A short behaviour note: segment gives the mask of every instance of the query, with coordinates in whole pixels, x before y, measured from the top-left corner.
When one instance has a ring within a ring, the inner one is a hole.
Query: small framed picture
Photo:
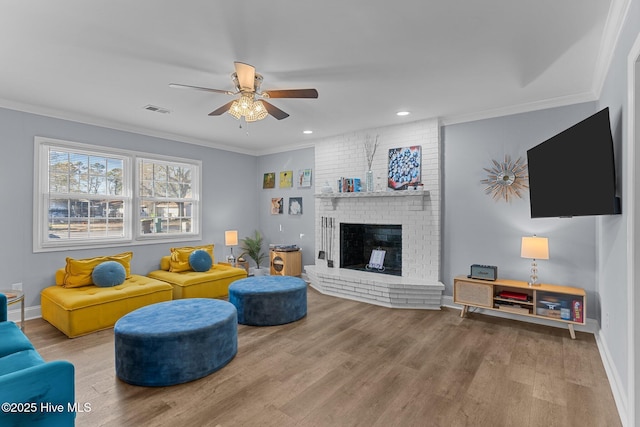
[[[298,171],[297,184],[299,188],[307,188],[311,187],[311,182],[312,170],[310,169],[300,169]]]
[[[293,184],[293,171],[282,171],[281,173],[280,171],[280,176],[279,187],[282,188],[291,188]]]
[[[283,199],[284,198],[281,197],[277,198],[272,198],[271,200],[270,211],[272,215],[278,215],[283,214]]]
[[[265,173],[263,179],[263,189],[268,189],[275,188],[275,172],[268,172],[270,173]]]
[[[302,215],[303,211],[303,206],[302,197],[291,197],[293,198],[289,198],[289,209],[288,211],[289,215]]]

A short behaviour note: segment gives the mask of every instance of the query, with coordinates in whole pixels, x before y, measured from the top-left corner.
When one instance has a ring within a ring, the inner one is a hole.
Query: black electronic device
[[[531,217],[536,218],[620,214],[620,199],[616,195],[616,178],[613,141],[610,124],[609,111],[607,107],[562,132],[527,151]]]
[[[492,281],[497,280],[497,266],[473,264],[470,269],[470,278],[486,280],[490,280]]]

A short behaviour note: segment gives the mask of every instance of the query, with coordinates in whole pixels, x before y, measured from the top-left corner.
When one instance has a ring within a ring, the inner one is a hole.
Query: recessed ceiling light
[[[311,130],[304,130],[303,133],[306,134],[311,134],[314,132]]]
[[[395,114],[398,116],[406,116],[410,114],[410,112],[408,111],[399,111]]]

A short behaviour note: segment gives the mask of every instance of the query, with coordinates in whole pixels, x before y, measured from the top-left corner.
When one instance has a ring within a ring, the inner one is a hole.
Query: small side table
[[[0,293],[6,294],[7,300],[7,305],[9,306],[15,304],[19,302],[21,303],[21,322],[20,324],[21,330],[24,330],[25,321],[24,318],[24,292],[17,290],[0,290]]]

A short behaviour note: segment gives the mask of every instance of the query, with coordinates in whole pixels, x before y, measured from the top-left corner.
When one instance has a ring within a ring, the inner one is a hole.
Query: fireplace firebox
[[[402,225],[358,224],[340,223],[340,268],[386,274],[398,276],[402,276]],[[381,268],[369,265],[372,254],[375,250],[384,251],[384,261]]]

